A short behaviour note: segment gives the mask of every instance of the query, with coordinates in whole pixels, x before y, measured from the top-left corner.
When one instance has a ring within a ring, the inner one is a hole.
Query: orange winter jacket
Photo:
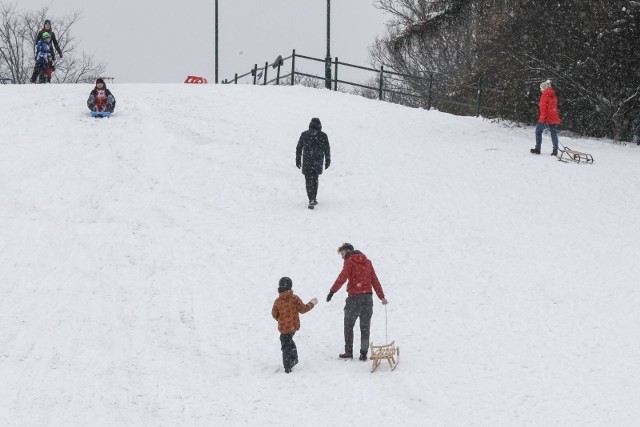
[[[304,304],[300,298],[294,294],[292,290],[286,290],[288,291],[281,292],[273,304],[272,313],[273,318],[278,321],[278,329],[281,334],[292,334],[299,330],[300,324],[299,313],[305,313],[311,310],[314,306],[311,302]]]

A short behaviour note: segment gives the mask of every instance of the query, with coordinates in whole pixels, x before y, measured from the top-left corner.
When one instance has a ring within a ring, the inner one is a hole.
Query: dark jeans
[[[316,200],[318,190],[319,182],[319,174],[305,174],[306,188],[307,193],[309,201]]]
[[[285,369],[291,369],[298,361],[298,357],[296,345],[293,339],[294,333],[290,334],[280,334],[281,347],[283,360],[283,365]]]
[[[548,127],[550,132],[553,148],[557,150],[558,148],[557,125],[550,124],[548,125],[544,123],[538,123],[535,130],[536,140],[536,146],[535,148],[539,151],[541,148],[542,138],[542,134],[545,128]]]
[[[372,294],[359,294],[347,297],[344,312],[344,325],[345,351],[348,353],[353,353],[353,348],[354,334],[353,330],[356,320],[360,318],[359,324],[360,326],[360,352],[364,354],[368,353],[370,330],[370,324],[373,311],[373,303]]]

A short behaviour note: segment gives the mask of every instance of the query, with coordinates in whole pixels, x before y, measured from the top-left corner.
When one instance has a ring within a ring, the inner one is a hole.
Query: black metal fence
[[[331,61],[332,75],[329,87],[336,91],[339,90],[339,84],[357,88],[355,93],[380,100],[429,109],[435,108],[463,115],[472,115],[479,116],[481,111],[482,88],[480,79],[466,87],[464,91],[457,90],[454,94],[444,80],[435,78],[433,72],[423,76],[408,75],[387,69],[382,66],[378,69],[342,62],[336,57]],[[222,80],[223,84],[252,83],[242,79],[251,78],[253,85],[293,85],[303,77],[326,84],[326,77],[300,71],[297,67],[299,61],[303,60],[326,64],[326,59],[297,54],[294,49],[291,55],[284,58],[280,56],[272,63],[265,62],[264,66],[258,67],[257,63],[251,70],[241,75],[235,74],[233,79]],[[344,67],[374,73],[369,75],[369,79],[363,82],[357,82],[340,79],[339,75]],[[285,61],[291,61],[290,68],[287,68],[287,74],[282,74],[285,66]]]

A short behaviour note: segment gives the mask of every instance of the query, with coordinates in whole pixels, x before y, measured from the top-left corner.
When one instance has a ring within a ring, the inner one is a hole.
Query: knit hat
[[[288,277],[282,277],[279,281],[279,283],[278,292],[281,293],[292,289],[292,280]]]
[[[103,79],[101,78],[97,78],[96,80],[96,84],[95,82],[96,86],[98,83],[102,83],[104,85],[105,83]]]
[[[41,37],[42,37],[42,39],[52,38],[51,37],[51,36],[48,32],[44,32]]]
[[[543,90],[543,91],[552,87],[552,83],[550,79],[548,79],[540,84],[540,89]]]
[[[337,252],[345,251],[350,252],[354,251],[354,247],[352,244],[344,242],[338,249]]]

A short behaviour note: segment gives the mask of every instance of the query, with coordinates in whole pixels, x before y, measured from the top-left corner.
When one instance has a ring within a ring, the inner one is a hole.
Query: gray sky
[[[107,64],[107,74],[119,83],[161,83],[182,82],[187,75],[205,76],[211,84],[214,79],[214,0],[159,1],[155,0],[110,0],[106,2],[79,0],[1,0],[6,4],[16,4],[19,10],[38,9],[48,5],[55,32],[55,19],[76,11],[81,13],[82,18],[72,29],[81,49]],[[288,56],[295,47],[297,53],[317,57],[324,57],[326,52],[326,0],[219,0],[219,80],[233,78],[234,73],[243,74],[252,69],[256,62],[260,68],[266,61],[273,62],[277,55]],[[388,16],[374,7],[374,0],[332,0],[331,5],[331,54],[342,61],[360,65],[369,65],[369,48],[377,36],[383,35]]]

